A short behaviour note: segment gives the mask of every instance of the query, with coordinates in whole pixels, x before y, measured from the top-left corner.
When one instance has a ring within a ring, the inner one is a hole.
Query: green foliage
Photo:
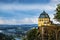
[[[44,34],[43,35],[45,37],[42,37],[42,35],[40,31],[39,33],[37,29],[33,29],[27,32],[27,37],[24,37],[23,40],[43,40],[41,39],[44,38],[46,40],[55,40],[56,38],[56,36],[55,31],[51,30]],[[46,31],[47,31],[47,30],[46,29]]]
[[[10,36],[0,33],[0,40],[15,40],[13,36]]]
[[[22,39],[24,40],[40,40],[40,36],[38,35],[41,33],[38,33],[38,29],[34,28],[36,29],[31,29],[31,30],[27,32],[27,37],[25,38]]]
[[[27,38],[23,37],[23,39],[21,40],[27,40]]]
[[[60,22],[60,4],[58,4],[56,9],[56,13],[54,18],[59,22]]]
[[[55,31],[51,30],[48,32],[48,39],[51,40],[55,40],[56,38],[56,36]]]
[[[38,29],[34,29],[30,30],[27,34],[27,36],[28,40],[34,40],[36,38],[37,30]]]

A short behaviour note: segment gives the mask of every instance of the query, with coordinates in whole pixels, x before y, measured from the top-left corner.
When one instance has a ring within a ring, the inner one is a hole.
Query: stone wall
[[[40,37],[41,35],[40,39],[43,40],[60,40],[60,27],[59,27],[55,25],[56,26],[47,26],[39,27],[38,31],[40,32]]]

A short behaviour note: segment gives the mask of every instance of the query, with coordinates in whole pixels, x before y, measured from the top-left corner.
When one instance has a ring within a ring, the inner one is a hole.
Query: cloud
[[[27,18],[16,20],[18,19],[7,19],[9,20],[5,19],[0,18],[0,24],[3,24],[14,25],[26,24],[38,24],[38,18],[36,17],[32,18]],[[56,21],[53,19],[53,15],[51,14],[50,18],[52,15],[51,21],[53,21],[53,23],[58,24],[60,24],[60,23]]]
[[[58,3],[60,2],[59,0],[51,0],[51,2]]]
[[[37,24],[38,22],[38,18],[26,18],[20,21],[20,22],[24,24]]]
[[[35,4],[31,5],[27,5],[17,4],[19,5],[11,4],[2,4],[4,5],[0,5],[0,10],[30,10],[35,9],[46,10],[54,10],[56,8],[54,6],[46,5],[36,5],[38,4],[34,5]]]
[[[1,16],[0,18],[0,24],[16,24],[16,20],[14,19],[9,19],[11,20],[7,19],[3,19]]]
[[[20,4],[18,3],[17,5],[16,3],[10,3],[10,4],[0,4],[0,11],[4,12],[4,13],[0,13],[0,16],[1,18],[0,18],[0,24],[31,24],[32,23],[32,24],[35,24],[36,23],[37,24],[38,22],[37,21],[38,21],[38,18],[33,16],[39,16],[41,12],[44,10],[49,13],[50,16],[52,21],[53,20],[53,15],[52,14],[53,14],[54,10],[56,9],[56,5],[57,5],[57,3],[59,3],[59,0],[51,0],[48,4]],[[50,12],[48,12],[49,10]],[[51,11],[53,11],[52,13]],[[42,11],[41,10],[42,10]],[[52,16],[52,17],[51,17]]]
[[[52,5],[56,5],[55,6],[60,3],[60,0],[51,0],[50,4]]]
[[[0,24],[4,24],[5,21],[1,19],[0,20]]]
[[[9,20],[0,18],[0,24],[7,24],[14,25],[25,24],[37,24],[37,20],[39,19],[35,18],[25,18],[20,20],[12,19]]]
[[[41,10],[51,11],[55,10],[55,7],[54,6],[46,5],[38,5],[40,4],[36,5],[38,4],[34,5],[27,5],[17,4],[19,5],[11,4],[3,4],[0,6],[0,10],[5,13],[2,14],[1,23],[4,24],[37,24],[38,22],[36,21],[38,21],[37,17],[33,17],[35,16],[39,16],[41,12]],[[1,13],[0,12],[0,14],[1,14]],[[4,15],[5,15],[5,16],[4,17]],[[10,16],[9,17],[9,15],[10,15]],[[6,20],[6,18],[7,18],[7,19]],[[21,18],[22,18],[22,19],[21,20]]]

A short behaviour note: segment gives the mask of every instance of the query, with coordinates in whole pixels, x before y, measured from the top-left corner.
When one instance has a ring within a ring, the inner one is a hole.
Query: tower
[[[51,23],[49,15],[44,11],[40,14],[40,15],[38,19],[38,27],[45,26],[50,26]]]
[[[44,40],[48,40],[48,34],[47,27],[51,25],[51,23],[49,15],[44,11],[40,14],[40,15],[38,19],[38,29],[41,34],[41,39]]]
[[[59,37],[60,31],[60,26],[58,26],[58,24],[54,24],[51,20],[50,22],[50,18],[48,14],[44,11],[40,14],[40,15],[38,19],[38,33],[40,33],[39,36],[40,36],[40,40],[53,40],[51,39],[56,40],[60,40],[60,35]],[[59,31],[58,32],[58,30],[59,30]],[[59,33],[59,34],[58,35],[58,33]],[[60,25],[60,24],[59,24],[59,25]]]

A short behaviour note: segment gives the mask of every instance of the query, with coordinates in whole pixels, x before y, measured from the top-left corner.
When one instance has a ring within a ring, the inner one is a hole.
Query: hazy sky
[[[51,20],[53,20],[52,17],[53,19],[53,14],[55,14],[55,10],[57,5],[59,2],[59,0],[0,0],[0,24],[37,24],[38,22],[38,18],[40,14],[41,13],[45,10],[49,15],[51,18]],[[55,23],[56,23],[56,22],[55,21]]]

